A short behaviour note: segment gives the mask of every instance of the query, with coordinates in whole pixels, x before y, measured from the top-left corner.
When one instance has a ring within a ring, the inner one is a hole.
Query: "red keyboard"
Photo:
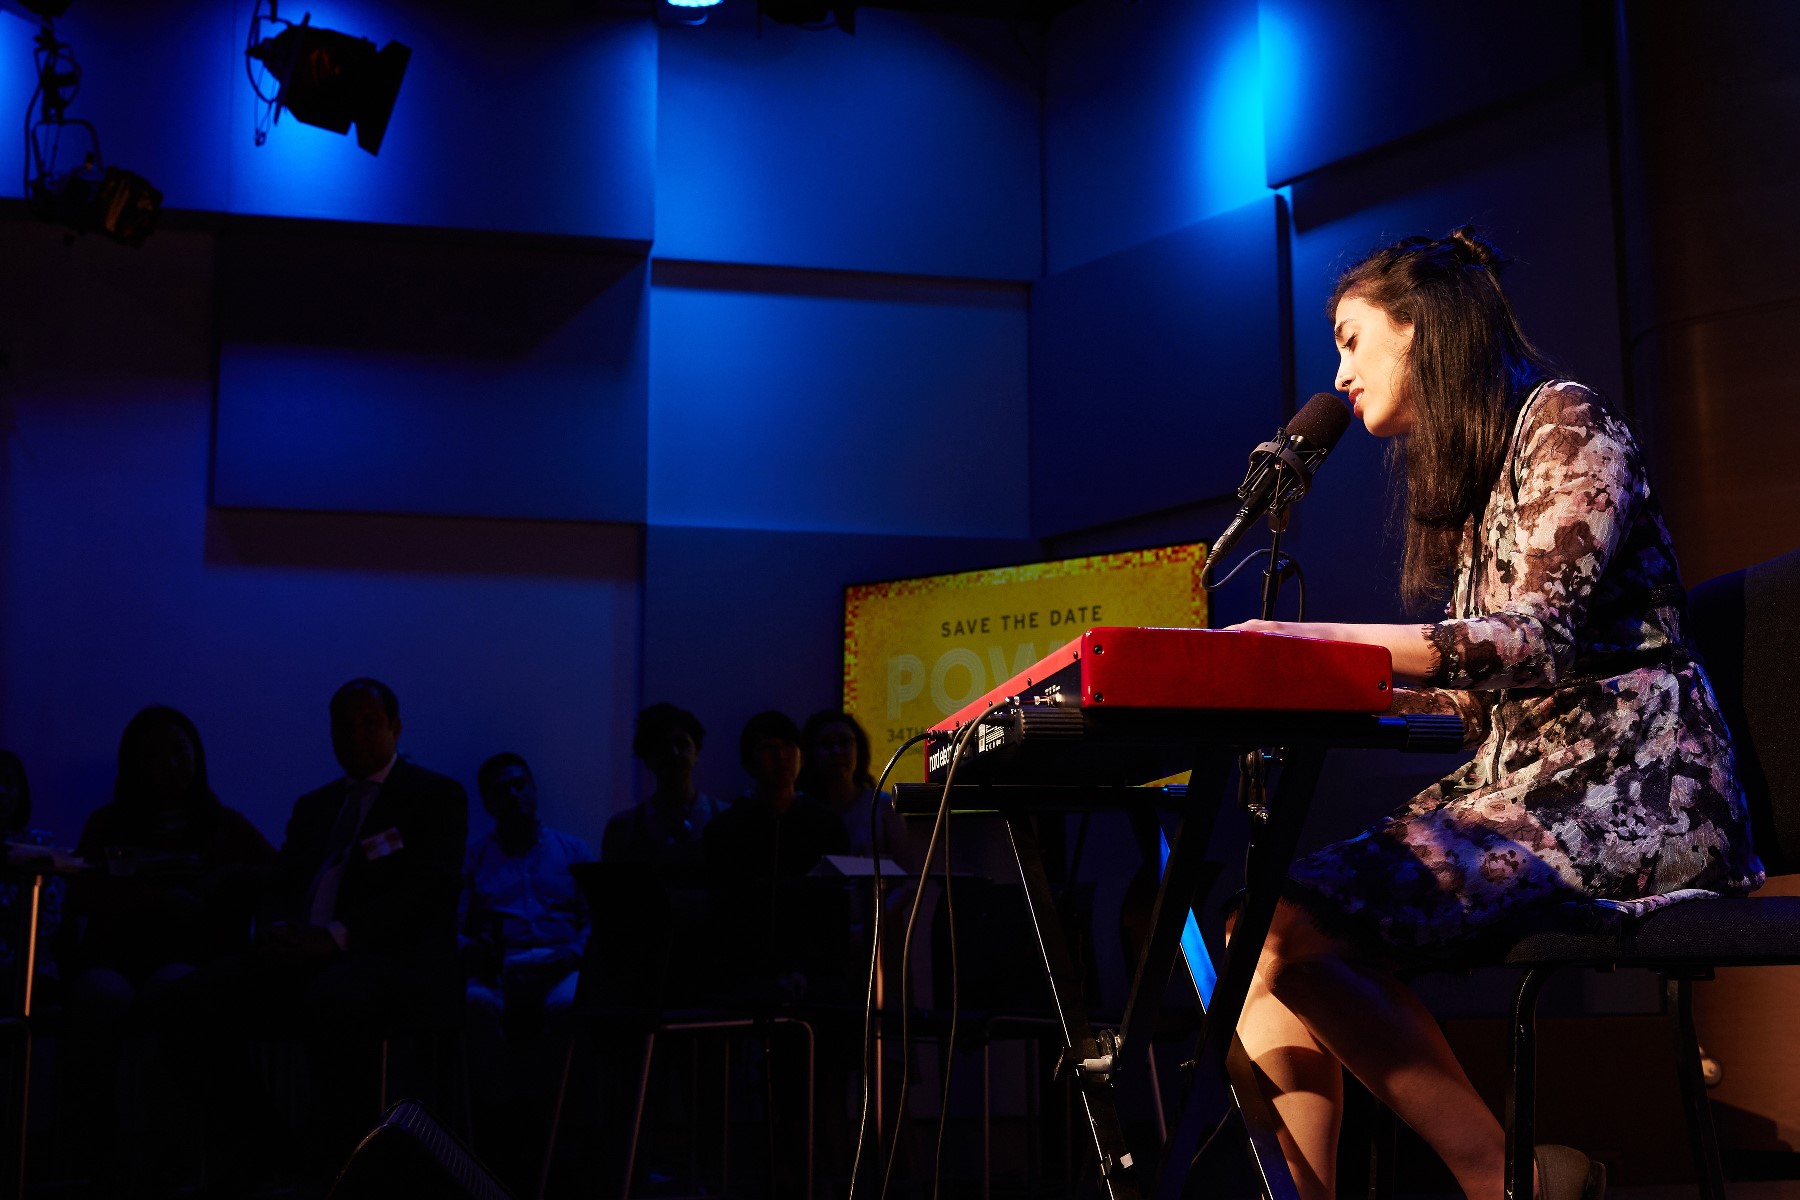
[[[1188,628],[1100,627],[1092,629],[933,727],[926,743],[926,778],[942,779],[957,731],[1009,698],[1018,698],[985,724],[967,752],[969,758],[1014,758],[1022,741],[1065,745],[1105,727],[1115,751],[1125,752],[1129,742],[1166,742],[1172,727],[1166,717],[1205,714],[1216,727],[1232,714],[1379,714],[1389,709],[1393,684],[1390,652],[1384,647],[1261,633]],[[1142,775],[1141,755],[1115,753],[1118,773]],[[1045,762],[1068,762],[1069,753],[1050,754]],[[1089,751],[1104,753],[1106,748],[1096,743]]]

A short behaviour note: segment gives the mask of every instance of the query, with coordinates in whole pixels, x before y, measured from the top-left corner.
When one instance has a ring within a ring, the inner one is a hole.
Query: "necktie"
[[[346,786],[345,795],[325,844],[325,854],[311,890],[308,911],[309,921],[314,924],[326,924],[334,917],[338,890],[358,833],[380,784],[365,780],[352,780]]]

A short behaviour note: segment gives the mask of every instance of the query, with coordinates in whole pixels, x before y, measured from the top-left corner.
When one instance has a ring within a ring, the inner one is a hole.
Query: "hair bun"
[[[1459,259],[1468,264],[1480,266],[1496,273],[1510,261],[1492,244],[1478,234],[1473,225],[1464,225],[1452,231],[1443,241]]]

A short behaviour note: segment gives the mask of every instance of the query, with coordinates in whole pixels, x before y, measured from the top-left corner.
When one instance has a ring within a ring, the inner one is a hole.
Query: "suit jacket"
[[[455,958],[456,916],[468,822],[468,800],[461,783],[403,760],[396,761],[360,827],[338,890],[334,919],[346,928],[349,952],[376,951],[418,963]],[[325,861],[331,831],[347,795],[347,781],[338,780],[301,797],[294,805],[281,852],[286,917],[305,921],[311,884]]]

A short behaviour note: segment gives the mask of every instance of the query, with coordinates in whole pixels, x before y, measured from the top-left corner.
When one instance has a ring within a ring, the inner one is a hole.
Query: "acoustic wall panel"
[[[1286,368],[1283,362],[1279,201],[1270,198],[1053,276],[1033,289],[1031,381],[1032,531],[1044,537],[1221,496],[1240,482],[1249,449],[1284,422]]]
[[[864,9],[856,13],[855,36],[761,21],[749,0],[728,0],[702,27],[662,29],[659,80],[657,252],[672,258],[1016,280],[1035,279],[1041,271],[1038,33],[1028,24]]]
[[[1579,73],[1598,46],[1590,48],[1583,13],[1596,7],[1559,0],[1469,0],[1451,5],[1435,0],[1387,0],[1379,5],[1346,4],[1339,0],[1259,0],[1267,179],[1271,187],[1290,182],[1314,170]]]
[[[645,262],[580,243],[404,239],[386,233],[298,228],[231,234],[223,242],[220,270],[220,345],[212,501],[218,506],[616,521],[643,520],[646,392]]]
[[[95,804],[112,790],[120,730],[147,703],[173,704],[195,719],[204,740],[212,788],[278,843],[294,797],[339,775],[330,746],[326,701],[345,679],[371,673],[399,690],[405,753],[474,787],[474,770],[490,754],[513,749],[533,763],[546,822],[597,840],[610,803],[633,783],[629,744],[642,652],[642,530],[635,525],[208,510],[206,496],[213,421],[215,238],[167,228],[136,254],[91,239],[66,248],[56,228],[0,218],[0,264],[33,285],[0,289],[0,325],[10,357],[3,394],[9,422],[0,523],[0,746],[23,747],[35,792],[34,822],[71,846]],[[487,824],[476,803],[472,831]]]
[[[649,520],[657,524],[892,534],[1022,537],[1028,529],[1026,293],[1022,287],[657,262],[653,290]]]
[[[1059,15],[1050,32],[1044,123],[1048,272],[1057,272],[1266,197],[1259,28],[1257,0],[1210,0],[1206,3],[1142,3],[1137,0],[1088,0]]]

